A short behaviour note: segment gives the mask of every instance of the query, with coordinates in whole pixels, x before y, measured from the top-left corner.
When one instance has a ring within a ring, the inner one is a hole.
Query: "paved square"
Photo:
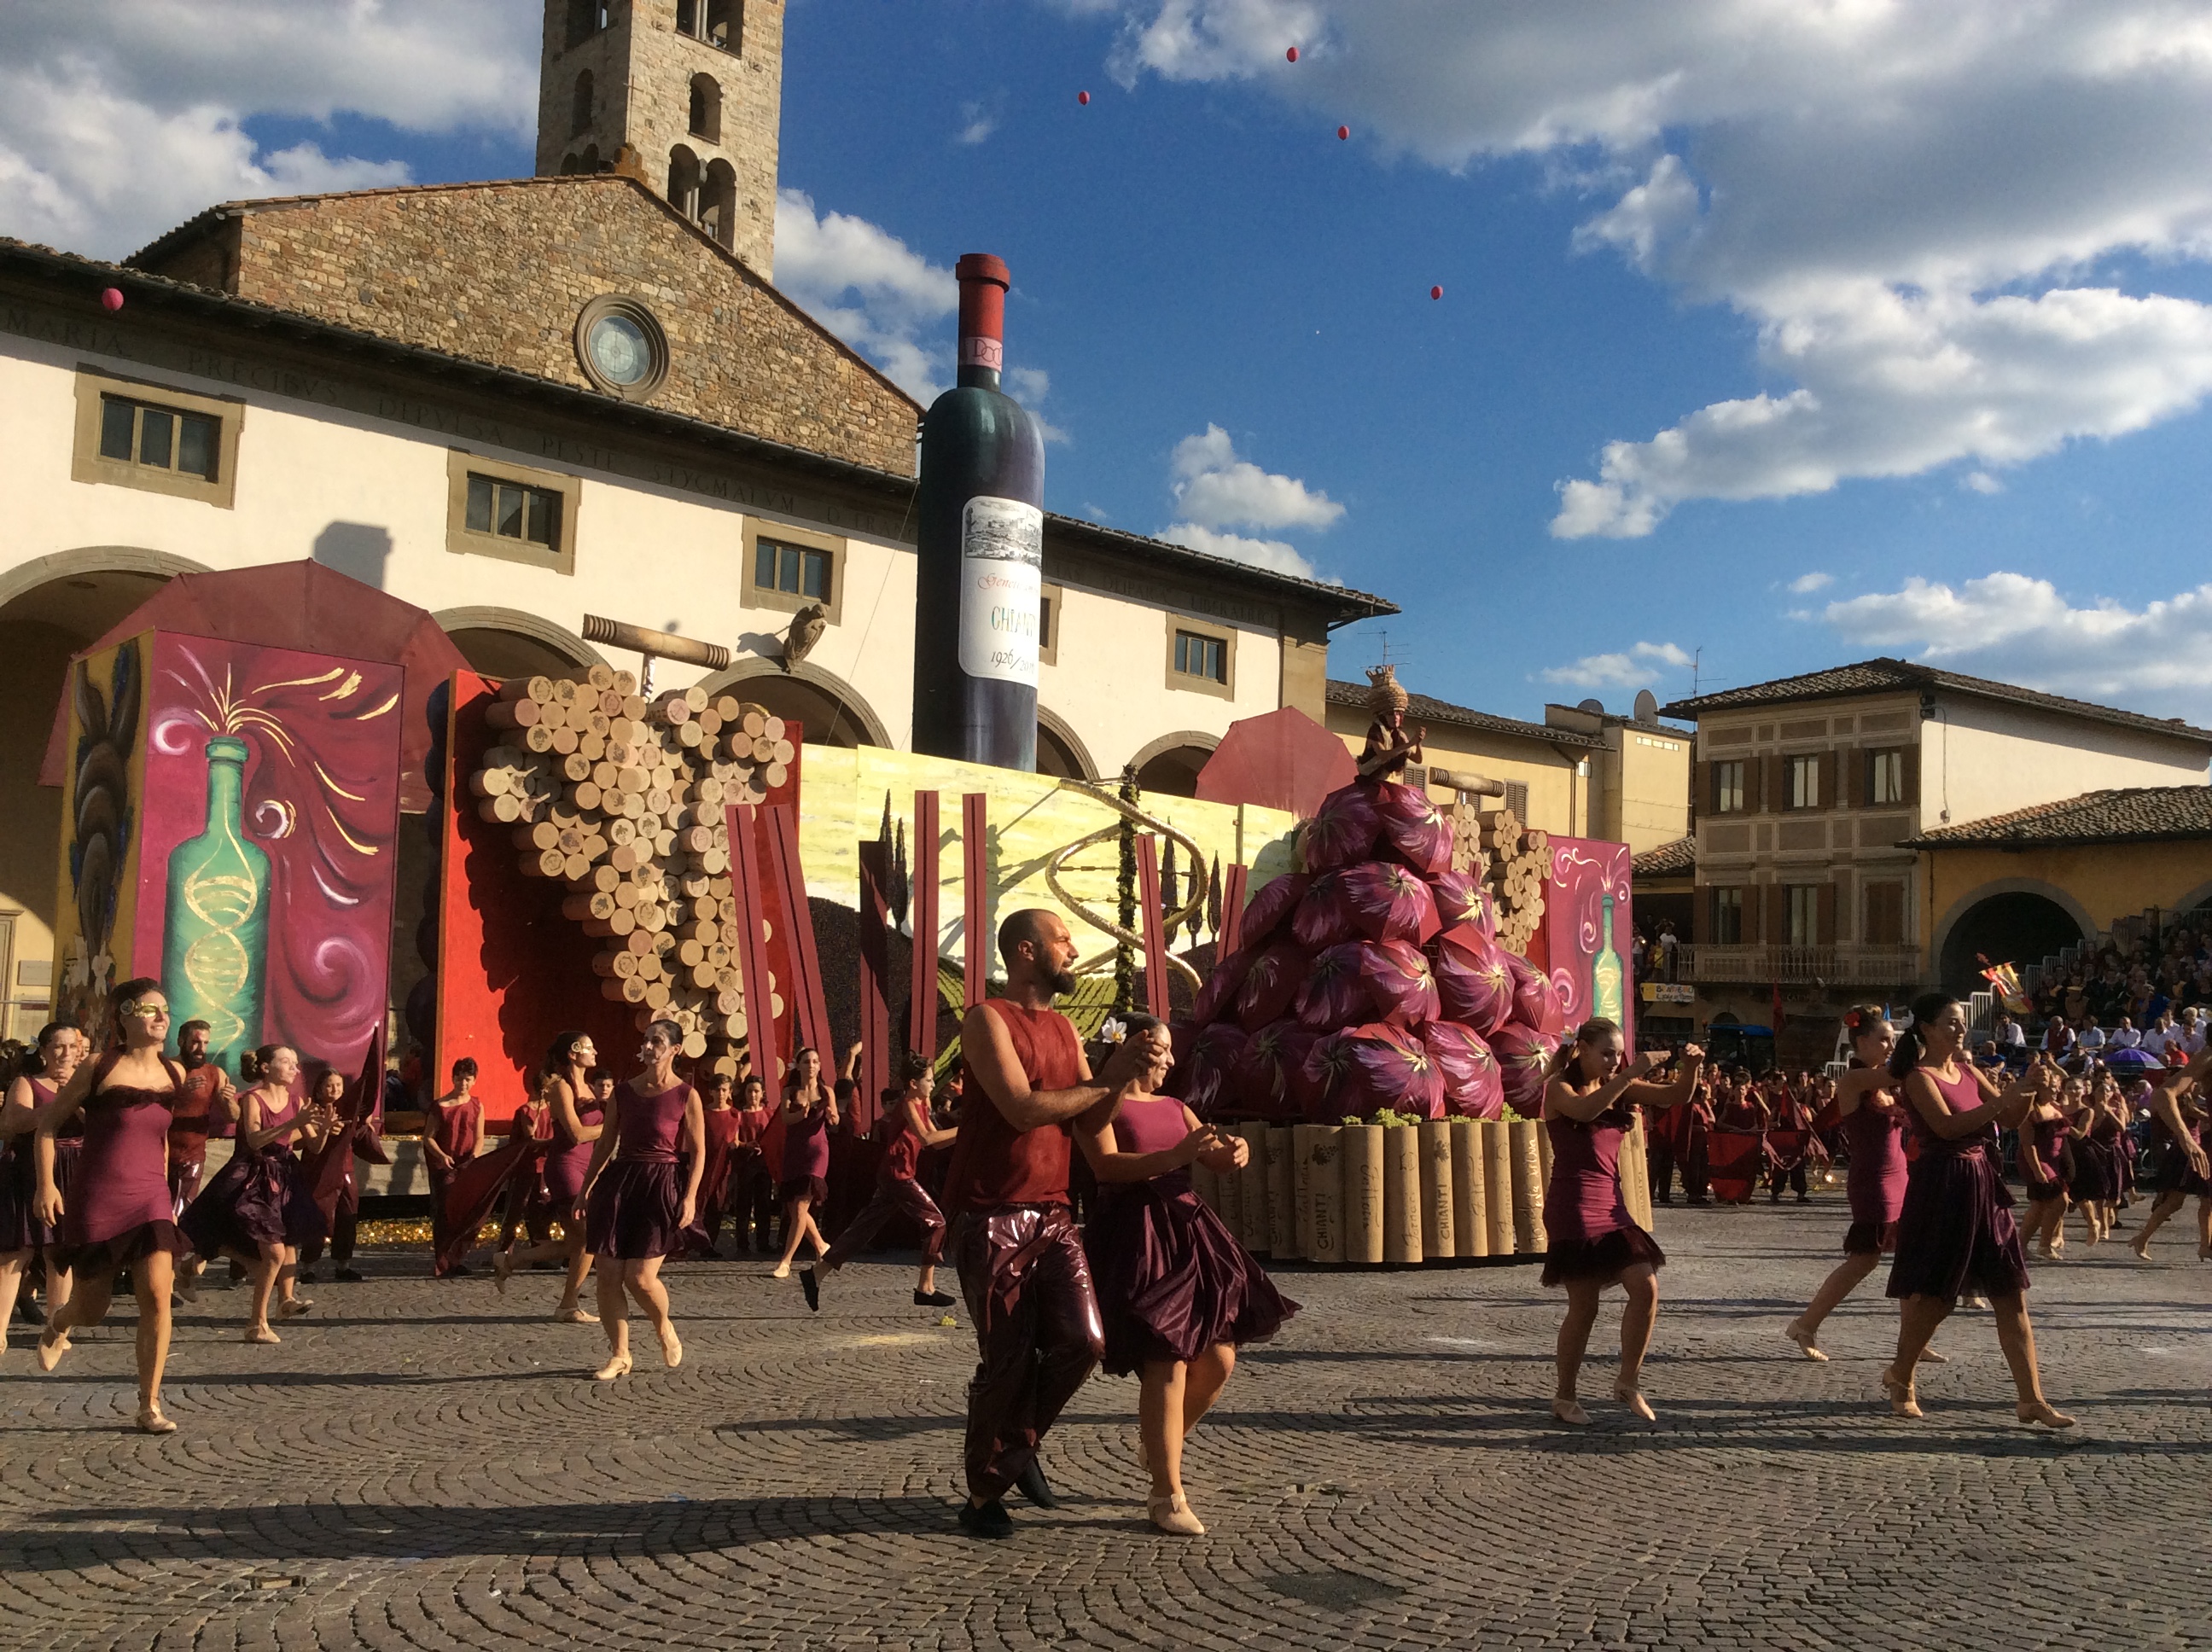
[[[2038,1270],[2032,1298],[2050,1391],[2082,1424],[2063,1440],[2019,1429],[1988,1316],[1959,1315],[1937,1340],[1953,1362],[1926,1375],[1923,1424],[1890,1420],[1876,1393],[1894,1316],[1872,1288],[1831,1321],[1827,1366],[1798,1361],[1779,1329],[1834,1259],[1846,1216],[1832,1195],[1811,1209],[1660,1212],[1670,1265],[1648,1388],[1661,1422],[1638,1426],[1608,1403],[1610,1352],[1587,1373],[1596,1427],[1572,1434],[1549,1424],[1550,1345],[1561,1305],[1527,1267],[1281,1277],[1305,1312],[1243,1366],[1191,1450],[1188,1483],[1209,1536],[1174,1540],[1143,1525],[1131,1382],[1094,1381],[1047,1446],[1060,1511],[1016,1509],[1017,1538],[981,1546],[954,1531],[960,1396],[973,1342],[908,1304],[908,1267],[871,1263],[839,1276],[817,1319],[757,1261],[672,1270],[687,1363],[596,1387],[597,1329],[551,1324],[552,1277],[429,1282],[421,1253],[370,1254],[368,1284],[313,1287],[319,1308],[274,1350],[237,1342],[241,1296],[214,1291],[181,1316],[167,1405],[182,1431],[161,1440],[131,1433],[129,1319],[83,1337],[59,1374],[39,1376],[21,1330],[0,1370],[0,1648],[1419,1647],[1709,1644],[1803,1648],[2212,1646],[2207,1469],[2212,1452],[2212,1273],[2177,1226],[2149,1267],[2119,1250]]]

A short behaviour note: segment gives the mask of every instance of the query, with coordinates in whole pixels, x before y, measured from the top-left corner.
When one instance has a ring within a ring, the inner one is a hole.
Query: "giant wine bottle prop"
[[[915,661],[913,748],[915,752],[1026,771],[1035,771],[1042,538],[1042,441],[1036,421],[1000,390],[1004,297],[1011,278],[1002,260],[971,253],[961,258],[957,386],[936,399],[922,423],[917,510],[918,580]]]
[[[179,845],[168,858],[162,980],[177,1026],[196,1018],[210,1023],[210,1056],[236,1072],[236,1059],[262,1041],[264,974],[270,911],[270,864],[267,855],[244,835],[241,776],[250,750],[242,739],[219,734],[207,741],[208,784],[205,829],[200,836]]]

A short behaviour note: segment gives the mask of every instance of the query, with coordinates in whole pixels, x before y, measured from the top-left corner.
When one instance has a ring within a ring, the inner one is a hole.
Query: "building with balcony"
[[[1894,1001],[1938,975],[1947,912],[1929,887],[1917,841],[1949,823],[2010,814],[2098,788],[2203,788],[2212,754],[2212,731],[1900,660],[1879,659],[1788,678],[1734,688],[1668,704],[1665,715],[1695,720],[1695,861],[1691,939],[1677,973],[1697,987],[1696,1020],[1768,1021],[1778,1002],[1788,1023],[1780,1054],[1785,1062],[1826,1055],[1844,1007],[1863,998]]]

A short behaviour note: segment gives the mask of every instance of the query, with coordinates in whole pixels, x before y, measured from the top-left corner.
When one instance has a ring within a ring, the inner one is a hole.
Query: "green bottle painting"
[[[1623,966],[1613,943],[1614,899],[1609,893],[1601,898],[1601,942],[1592,964],[1592,1013],[1623,1026],[1624,987]]]
[[[168,860],[162,977],[175,1027],[196,1018],[210,1023],[210,1055],[235,1073],[239,1054],[261,1043],[270,895],[270,862],[265,853],[245,837],[242,811],[243,768],[250,750],[244,740],[228,734],[210,738],[204,749],[209,766],[205,829],[199,836],[177,846]]]

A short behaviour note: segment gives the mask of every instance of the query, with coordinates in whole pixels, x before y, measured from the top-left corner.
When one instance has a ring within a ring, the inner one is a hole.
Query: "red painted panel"
[[[915,825],[910,878],[910,911],[913,948],[909,1034],[915,1052],[926,1060],[933,1060],[937,1053],[937,950],[939,919],[940,836],[939,823],[939,793],[927,790],[915,794]]]
[[[1164,1021],[1170,1017],[1171,1004],[1168,979],[1167,949],[1161,905],[1161,890],[1156,837],[1145,834],[1135,838],[1139,906],[1144,944],[1148,1012]]]
[[[1221,930],[1218,944],[1218,957],[1224,959],[1233,955],[1240,946],[1243,914],[1246,902],[1249,868],[1240,862],[1227,868],[1224,875]]]
[[[992,938],[986,932],[988,927],[988,795],[972,793],[963,795],[963,811],[964,1007],[972,1008],[984,1001],[990,968]]]

